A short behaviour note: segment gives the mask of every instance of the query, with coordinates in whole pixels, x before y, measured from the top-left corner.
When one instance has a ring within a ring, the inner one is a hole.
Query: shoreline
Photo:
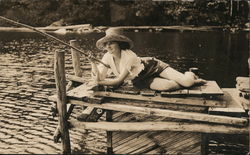
[[[146,32],[144,31],[153,32],[174,31],[181,31],[179,32],[188,31],[206,31],[204,32],[211,31],[220,31],[237,32],[241,31],[250,32],[250,28],[242,28],[244,29],[237,28],[233,28],[222,26],[201,26],[197,27],[192,25],[189,25],[185,26],[114,26],[117,27],[123,28],[129,31],[139,32],[141,31]],[[76,33],[81,34],[95,32],[103,32],[110,26],[100,26],[92,27],[92,25],[88,24],[82,24],[82,25],[62,26],[57,26],[37,27],[33,27],[39,30],[46,32],[62,34],[72,33]],[[32,30],[27,28],[11,27],[0,27],[0,32],[35,32]]]

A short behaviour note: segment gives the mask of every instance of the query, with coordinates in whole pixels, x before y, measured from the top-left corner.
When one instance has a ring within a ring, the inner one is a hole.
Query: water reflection
[[[5,150],[5,153],[58,153],[61,149],[61,144],[54,144],[52,138],[53,133],[57,125],[57,120],[50,116],[50,108],[51,102],[46,98],[55,93],[55,84],[53,72],[53,51],[56,49],[66,50],[66,74],[73,74],[70,52],[68,48],[34,33],[6,33],[0,32],[0,94],[1,106],[0,115],[2,119],[0,122],[1,129],[0,134],[0,150]],[[146,32],[134,33],[130,32],[126,34],[135,42],[134,51],[140,56],[153,56],[165,61],[175,68],[183,72],[187,70],[191,67],[198,67],[200,76],[209,80],[216,80],[221,87],[235,87],[235,78],[238,76],[248,76],[247,59],[249,56],[249,34],[244,32],[232,34],[223,32],[175,32],[153,33]],[[84,134],[78,130],[72,132],[71,136],[73,150],[88,153],[98,153],[105,152],[105,133],[94,133]],[[80,43],[82,50],[94,52],[100,59],[103,53],[95,47],[96,40],[104,36],[104,32],[85,35],[75,35],[71,34],[64,36],[56,36],[67,42],[71,39],[77,39]],[[86,59],[82,56],[82,65],[86,67]],[[74,116],[81,109],[76,109],[73,114],[73,118]],[[85,74],[89,74],[89,68],[85,67],[86,70]],[[242,148],[247,151],[247,146]]]

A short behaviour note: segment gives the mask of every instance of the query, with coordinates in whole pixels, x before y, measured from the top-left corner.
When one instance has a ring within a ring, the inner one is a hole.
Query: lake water
[[[187,71],[191,67],[195,67],[199,68],[199,76],[205,79],[217,81],[220,87],[235,87],[235,78],[238,76],[248,76],[249,72],[247,60],[249,56],[249,33],[245,32],[232,33],[219,31],[203,32],[193,31],[195,32],[185,32],[174,31],[170,32],[160,32],[156,33],[146,32],[137,32],[139,33],[130,32],[126,33],[134,42],[135,46],[132,50],[140,56],[152,56],[160,59],[168,63],[173,67],[183,72]],[[11,51],[7,48],[2,47],[1,51],[18,55],[23,54],[30,58],[30,54],[35,55],[37,51],[37,48],[41,50],[47,47],[52,50],[55,44],[34,33],[1,33],[0,36],[1,44],[3,45],[14,40],[17,42],[21,42],[24,44],[28,44],[32,39],[35,45],[37,40],[41,43],[39,47],[32,45],[33,46],[26,50],[23,46],[21,52],[17,47],[13,52],[13,48]],[[97,39],[104,35],[104,33],[94,33],[96,34],[81,35],[71,34],[63,36],[57,36],[67,42],[71,39],[76,39],[79,41],[82,48],[88,51],[99,52],[95,47],[95,43]]]
[[[54,144],[52,138],[53,133],[57,125],[57,120],[50,115],[50,108],[51,102],[46,98],[56,92],[53,71],[53,52],[56,48],[68,51],[66,54],[66,73],[73,74],[71,58],[70,53],[68,48],[53,41],[47,39],[35,33],[0,32],[0,100],[1,104],[0,115],[1,119],[0,124],[0,153],[57,153],[61,151],[61,144]],[[180,71],[185,72],[191,67],[195,67],[199,68],[199,76],[208,80],[215,80],[221,88],[231,87],[235,87],[235,78],[238,76],[248,76],[249,72],[247,60],[249,56],[249,33],[245,32],[230,33],[221,31],[205,32],[188,32],[170,31],[168,32],[159,32],[155,33],[149,32],[129,32],[125,33],[134,41],[135,46],[132,50],[140,56],[152,56],[161,59]],[[95,132],[84,133],[76,130],[71,131],[72,147],[74,151],[79,151],[87,153],[96,153],[105,152],[105,133]],[[87,52],[94,52],[99,59],[104,53],[96,49],[95,44],[96,40],[103,36],[103,32],[83,35],[75,34],[70,34],[62,36],[58,35],[59,38],[67,42],[72,39],[76,39],[79,41],[81,48]],[[237,143],[229,148],[235,147],[243,152],[247,152],[246,138],[238,137]],[[89,67],[86,67],[89,63],[82,57],[82,64],[86,74],[89,75]],[[76,109],[73,114],[74,117],[80,109]]]

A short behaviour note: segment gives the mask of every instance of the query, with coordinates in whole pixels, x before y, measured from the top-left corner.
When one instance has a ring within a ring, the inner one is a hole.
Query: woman
[[[123,35],[122,29],[116,28],[109,28],[106,32],[106,36],[98,40],[96,43],[97,48],[108,51],[103,57],[102,61],[110,67],[108,68],[101,64],[97,67],[96,63],[93,61],[91,61],[92,67],[92,74],[95,78],[97,84],[107,86],[117,86],[121,85],[124,81],[131,80],[134,86],[138,88],[149,88],[153,90],[165,91],[174,90],[178,89],[182,87],[189,87],[195,84],[200,83],[204,83],[207,81],[197,78],[194,73],[190,72],[181,73],[171,67],[167,64],[157,59],[150,57],[139,58],[131,49],[133,46],[133,42],[127,37]],[[106,79],[107,74],[110,69],[117,78],[111,79]]]

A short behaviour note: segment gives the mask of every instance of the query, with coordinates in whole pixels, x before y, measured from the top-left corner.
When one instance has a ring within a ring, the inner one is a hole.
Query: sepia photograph
[[[117,154],[180,155],[250,155],[250,145],[249,141],[250,125],[250,0],[244,0],[0,0],[0,133],[0,154],[74,154],[78,155],[93,154],[104,154],[113,155]]]

